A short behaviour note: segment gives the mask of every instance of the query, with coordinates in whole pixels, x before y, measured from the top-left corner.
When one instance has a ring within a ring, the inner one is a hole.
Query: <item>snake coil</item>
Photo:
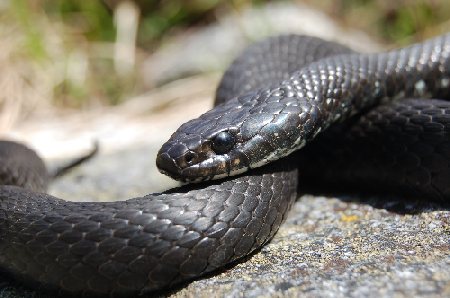
[[[0,144],[0,151],[6,152],[2,158],[1,180],[15,181],[22,186],[0,186],[0,264],[2,271],[37,289],[55,291],[64,297],[119,297],[149,293],[202,275],[250,253],[272,238],[285,218],[296,196],[297,183],[307,181],[323,174],[316,183],[345,185],[356,184],[365,187],[376,181],[376,190],[401,190],[411,194],[445,200],[449,199],[450,172],[448,164],[450,149],[448,134],[450,119],[450,106],[446,101],[421,99],[380,107],[357,119],[357,114],[381,103],[404,97],[450,98],[450,34],[392,52],[377,54],[353,54],[348,48],[315,38],[290,35],[270,38],[251,47],[235,61],[226,73],[217,91],[216,108],[181,126],[159,152],[157,163],[162,171],[179,180],[196,181],[224,178],[120,202],[102,203],[77,203],[61,200],[41,192],[47,181],[43,163],[35,160],[27,150],[5,149],[9,146]],[[335,140],[330,134],[319,132],[327,130],[343,131]],[[351,142],[355,143],[358,154],[363,153],[361,160],[346,144]],[[304,154],[290,154],[309,143]],[[317,134],[325,143],[312,141]],[[336,123],[342,123],[336,128],[327,128]],[[358,126],[347,129],[349,122]],[[23,173],[25,168],[32,169],[28,174]],[[367,138],[371,143],[364,145]]]

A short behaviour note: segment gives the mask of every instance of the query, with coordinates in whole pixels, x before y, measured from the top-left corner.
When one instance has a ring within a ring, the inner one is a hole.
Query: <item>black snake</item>
[[[357,184],[363,189],[372,187],[379,191],[399,190],[408,194],[442,200],[449,199],[450,177],[449,171],[450,145],[448,139],[450,104],[440,100],[403,100],[392,105],[380,107],[359,118],[358,113],[385,102],[407,97],[448,98],[450,93],[450,34],[392,52],[377,54],[355,54],[345,47],[310,37],[284,36],[271,38],[251,47],[235,61],[225,75],[217,91],[216,108],[181,126],[158,153],[157,164],[164,173],[183,181],[200,181],[221,178],[225,179],[192,184],[160,194],[154,194],[121,202],[103,203],[72,203],[38,192],[46,182],[44,166],[39,160],[22,162],[32,154],[26,149],[0,144],[3,165],[0,179],[35,189],[29,190],[16,186],[1,186],[0,203],[0,264],[3,271],[35,288],[59,292],[60,296],[117,297],[143,294],[194,278],[248,254],[271,239],[284,219],[295,198],[298,181],[310,183],[346,185]],[[333,134],[321,133],[324,144],[315,140],[303,150],[305,154],[290,154],[313,140],[318,132],[333,129]],[[355,143],[357,154],[347,148],[348,143]],[[336,127],[327,127],[336,122],[342,123]],[[322,174],[321,182],[312,179]],[[36,171],[24,171],[34,165]]]

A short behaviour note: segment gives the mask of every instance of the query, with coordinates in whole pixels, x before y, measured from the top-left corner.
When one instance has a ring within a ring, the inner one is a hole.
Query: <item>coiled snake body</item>
[[[450,98],[450,34],[400,50],[379,54],[357,54],[344,47],[314,38],[291,35],[271,38],[248,49],[227,71],[217,92],[216,108],[180,127],[158,153],[157,164],[162,172],[182,181],[200,181],[221,178],[226,179],[189,185],[160,194],[154,194],[121,202],[103,203],[72,203],[17,186],[2,186],[0,196],[0,262],[2,270],[36,288],[57,291],[63,296],[117,297],[143,294],[194,278],[248,254],[271,239],[284,219],[295,198],[298,181],[312,183],[314,177],[323,174],[321,183],[343,185],[357,184],[364,189],[376,182],[376,190],[400,190],[407,194],[442,200],[449,199],[450,179],[448,129],[450,106],[446,101],[424,99],[405,101],[376,109],[356,120],[357,114],[381,103],[404,97]],[[45,172],[41,163],[35,161],[35,168],[44,174],[44,178],[35,172],[24,174],[22,161],[29,151],[3,149],[5,173],[0,173],[2,179],[13,180],[21,186],[45,184]],[[310,142],[304,155],[284,157],[309,143],[318,133],[329,129],[343,132],[338,136],[322,133],[324,143]],[[351,142],[355,144],[357,153],[350,151],[346,145]],[[343,123],[336,128],[327,129],[336,122]],[[347,130],[348,125],[356,122],[360,124]]]

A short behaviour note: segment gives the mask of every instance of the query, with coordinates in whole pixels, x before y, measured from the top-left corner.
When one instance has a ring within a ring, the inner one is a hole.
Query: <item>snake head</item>
[[[233,104],[229,103],[228,106],[221,105],[197,118],[182,125],[161,148],[158,153],[156,161],[157,166],[160,172],[180,181],[187,182],[197,182],[220,178],[244,172],[248,169],[250,162],[247,155],[241,150],[242,138],[240,133],[242,124],[242,121],[237,121],[236,114],[240,112],[238,103]],[[234,116],[230,117],[230,111]],[[229,116],[225,119],[225,115]]]
[[[249,163],[248,157],[240,150],[235,148],[236,145],[235,140],[237,136],[232,130],[222,130],[207,138],[202,134],[187,133],[178,131],[172,135],[171,139],[163,145],[158,154],[156,161],[159,171],[177,180],[185,182],[197,182],[224,177],[231,175],[238,174],[237,171],[243,172],[247,170]]]
[[[314,133],[315,124],[322,114],[314,107],[306,103],[293,92],[279,91],[275,94],[266,94],[265,88],[232,99],[202,115],[198,118],[183,124],[162,147],[158,153],[156,163],[160,172],[182,182],[197,182],[222,178],[239,174],[244,172],[251,168],[256,168],[283,157],[304,145],[305,140]]]

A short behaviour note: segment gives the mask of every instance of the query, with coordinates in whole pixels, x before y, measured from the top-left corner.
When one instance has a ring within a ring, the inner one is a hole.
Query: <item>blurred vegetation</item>
[[[118,37],[117,22],[115,13],[123,0],[0,0],[0,25],[2,41],[12,44],[8,53],[3,59],[8,59],[10,65],[28,65],[22,73],[35,71],[35,81],[26,76],[25,84],[36,94],[35,90],[45,93],[40,87],[46,84],[52,86],[50,94],[41,95],[53,97],[53,105],[74,108],[88,108],[93,105],[115,105],[132,96],[145,92],[137,71],[119,72],[114,60],[114,45]],[[302,0],[308,4],[322,10],[343,26],[360,29],[381,42],[386,43],[408,44],[442,32],[449,27],[450,0],[415,1],[411,0]],[[258,0],[135,0],[133,3],[139,18],[136,36],[136,46],[133,67],[138,68],[146,57],[158,48],[168,38],[181,35],[191,28],[205,26],[214,22],[227,13],[238,13],[245,7],[261,5],[270,1]],[[45,75],[53,76],[45,79]]]
[[[383,43],[394,43],[398,46],[414,43],[446,32],[450,26],[450,1],[446,0],[322,0],[318,1],[312,0],[305,0],[304,2],[325,12],[341,23],[345,27],[349,27],[362,30]]]

